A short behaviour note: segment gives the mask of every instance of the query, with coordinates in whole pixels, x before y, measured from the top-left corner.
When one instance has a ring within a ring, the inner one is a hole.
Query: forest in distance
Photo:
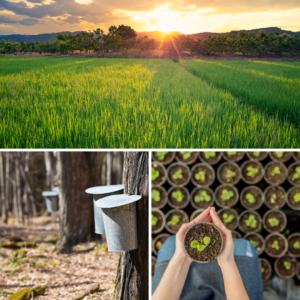
[[[220,55],[226,53],[240,53],[244,56],[256,56],[273,55],[280,56],[284,55],[297,56],[300,54],[300,40],[297,35],[282,34],[270,32],[267,35],[263,29],[257,33],[252,32],[248,33],[242,32],[232,31],[226,35],[213,36],[206,39],[196,38],[192,36],[174,32],[164,33],[160,39],[145,36],[141,38],[136,38],[136,33],[134,29],[129,26],[121,25],[117,26],[111,26],[106,34],[101,28],[89,32],[83,31],[74,35],[61,33],[54,37],[52,42],[15,42],[7,40],[0,41],[0,54],[27,53],[37,52],[41,54],[46,53],[68,54],[76,52],[97,53],[136,50],[144,51],[149,50],[162,50],[171,55],[177,55],[181,52],[188,51],[192,53],[203,55]]]

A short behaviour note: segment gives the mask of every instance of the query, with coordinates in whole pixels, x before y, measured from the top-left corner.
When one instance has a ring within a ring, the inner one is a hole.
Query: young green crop
[[[257,220],[256,220],[254,215],[249,215],[248,219],[246,220],[245,221],[245,222],[248,227],[255,228],[257,227]]]
[[[164,160],[165,156],[170,152],[166,152],[160,151],[161,152],[156,152],[156,156],[157,155],[159,160]]]
[[[300,242],[298,241],[297,241],[293,243],[293,248],[296,249],[300,249]]]
[[[151,179],[152,181],[157,179],[160,175],[160,172],[153,167],[151,169]]]
[[[161,200],[160,193],[158,190],[153,189],[152,192],[152,198],[155,202],[159,202]]]
[[[256,199],[253,194],[249,193],[247,193],[245,197],[248,201],[248,202],[252,204],[256,202]]]
[[[287,261],[284,261],[283,264],[286,270],[290,270],[291,268],[291,263]]]
[[[181,217],[177,215],[173,215],[171,220],[168,222],[167,221],[167,225],[176,225],[180,223],[180,221]],[[184,219],[183,220],[184,222]]]
[[[296,167],[295,172],[292,178],[292,181],[297,180],[299,180],[300,178],[300,167]]]
[[[216,157],[216,152],[212,152],[206,151],[208,152],[204,152],[204,155],[206,159],[208,159]]]
[[[224,213],[223,216],[223,220],[225,224],[231,223],[235,218],[234,214],[230,214]]]
[[[273,248],[277,250],[278,252],[279,250],[279,244],[278,240],[274,240],[274,241],[271,246],[271,248]]]
[[[273,218],[268,219],[268,221],[271,227],[277,227],[278,226],[280,222],[277,218],[273,217]]]
[[[158,218],[152,214],[151,217],[151,224],[152,226],[156,226],[158,222]]]
[[[227,201],[231,199],[234,195],[234,192],[226,189],[223,189],[222,191],[221,198],[222,200]]]
[[[189,159],[191,157],[192,153],[193,152],[180,152],[182,155],[184,160]]]
[[[282,158],[284,154],[284,152],[275,152],[275,153],[278,158]]]
[[[229,169],[227,169],[225,177],[227,178],[227,182],[229,182],[236,176],[236,172]]]
[[[279,166],[275,166],[271,172],[271,176],[274,176],[280,174],[280,170]]]
[[[261,152],[255,151],[257,152],[253,152],[253,154],[255,157],[259,157]]]
[[[255,240],[250,240],[250,243],[256,248],[259,244],[260,243],[253,241]]]
[[[210,237],[206,236],[199,242],[195,240],[192,241],[190,245],[191,245],[192,248],[195,248],[200,252],[204,251],[206,247],[210,244],[211,240]]]
[[[294,200],[296,203],[300,202],[300,193],[296,193],[294,196]]]
[[[178,179],[182,179],[183,177],[183,173],[182,169],[180,169],[176,171],[172,176],[172,177],[174,180]]]
[[[199,171],[199,172],[195,174],[195,179],[197,180],[201,180],[199,181],[205,182],[206,174],[207,170],[206,169],[202,171]]]
[[[237,154],[237,152],[231,151],[227,152],[227,155],[232,156],[238,155]]]
[[[247,176],[251,177],[255,177],[258,173],[259,172],[259,168],[255,168],[252,166],[248,166],[247,169],[248,173],[247,171]]]
[[[173,191],[172,193],[172,197],[176,199],[177,202],[182,202],[184,198],[184,194],[179,190],[177,191]]]
[[[205,190],[201,190],[198,195],[195,196],[194,200],[196,203],[201,202],[209,202],[211,201],[211,197]]]

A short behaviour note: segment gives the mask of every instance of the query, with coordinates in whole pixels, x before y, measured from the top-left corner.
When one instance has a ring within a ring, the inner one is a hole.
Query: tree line
[[[21,42],[21,43],[4,40],[0,41],[0,53],[5,54],[33,52],[44,53],[58,53],[63,54],[74,53],[75,51],[96,53],[135,49],[143,51],[148,50],[162,50],[167,52],[172,55],[184,51],[189,51],[196,54],[209,55],[220,55],[224,53],[242,53],[243,55],[258,56],[273,54],[280,56],[283,54],[296,55],[300,55],[300,40],[297,35],[280,34],[271,32],[267,34],[262,30],[257,34],[232,31],[226,35],[221,35],[204,39],[196,39],[189,35],[179,34],[178,35],[166,34],[161,40],[145,37],[137,39],[135,31],[130,26],[120,25],[119,27],[111,26],[106,34],[101,28],[87,32],[82,32],[74,35],[70,34],[63,34],[59,33],[56,38],[54,36],[52,42]]]

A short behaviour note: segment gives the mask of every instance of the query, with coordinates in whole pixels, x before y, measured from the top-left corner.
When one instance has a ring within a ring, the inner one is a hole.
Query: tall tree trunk
[[[119,263],[118,270],[115,282],[115,288],[113,298],[115,300],[141,300],[148,299],[148,163],[149,157],[147,152],[126,152],[124,156],[124,170],[123,174],[124,188],[124,193],[129,195],[136,194],[143,196],[141,200],[137,202],[137,225],[138,241],[138,249],[121,253]]]
[[[0,197],[1,201],[2,221],[5,223],[7,223],[7,211],[5,195],[4,178],[5,174],[4,176],[3,159],[3,152],[0,152],[0,187],[1,193]]]
[[[111,185],[112,169],[112,154],[114,153],[110,152],[107,152],[106,161],[106,178],[107,182],[106,183],[107,185]]]
[[[10,193],[9,195],[10,180],[9,176],[10,166],[10,154],[8,151],[6,154],[6,160],[5,177],[5,186],[6,190],[5,191],[5,197],[7,212],[9,212],[9,203],[10,205],[9,199]]]
[[[97,182],[97,186],[102,184],[99,182],[101,166],[104,157],[104,153],[78,152],[59,152],[57,155],[57,168],[59,185],[60,227],[60,235],[57,247],[58,252],[70,252],[73,246],[79,243],[87,241],[93,233],[94,229],[93,202],[90,195],[85,193],[85,190]]]
[[[122,182],[122,176],[123,160],[123,152],[117,152],[116,165],[116,174],[115,172],[116,180],[116,184],[121,184]]]
[[[24,223],[23,210],[22,206],[21,191],[20,171],[19,169],[20,163],[20,153],[16,152],[18,153],[15,153],[15,179],[16,191],[16,195],[17,199],[16,200],[17,208],[17,212],[18,218],[22,220],[22,223]]]
[[[46,189],[49,191],[51,191],[53,187],[53,174],[52,165],[53,161],[52,156],[54,155],[50,152],[46,151],[44,153],[45,162],[46,174]]]

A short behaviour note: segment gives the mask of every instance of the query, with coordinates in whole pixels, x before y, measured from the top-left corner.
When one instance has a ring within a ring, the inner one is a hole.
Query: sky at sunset
[[[64,31],[71,31],[92,30],[100,27],[106,31],[110,25],[129,25],[139,32],[160,30],[165,31],[179,31],[186,34],[208,31],[213,32],[226,32],[231,30],[248,29],[277,26],[287,30],[300,31],[300,0],[230,0],[226,1],[222,0],[171,0],[167,1],[159,0],[72,0],[0,0],[0,34],[31,34],[48,33]]]

